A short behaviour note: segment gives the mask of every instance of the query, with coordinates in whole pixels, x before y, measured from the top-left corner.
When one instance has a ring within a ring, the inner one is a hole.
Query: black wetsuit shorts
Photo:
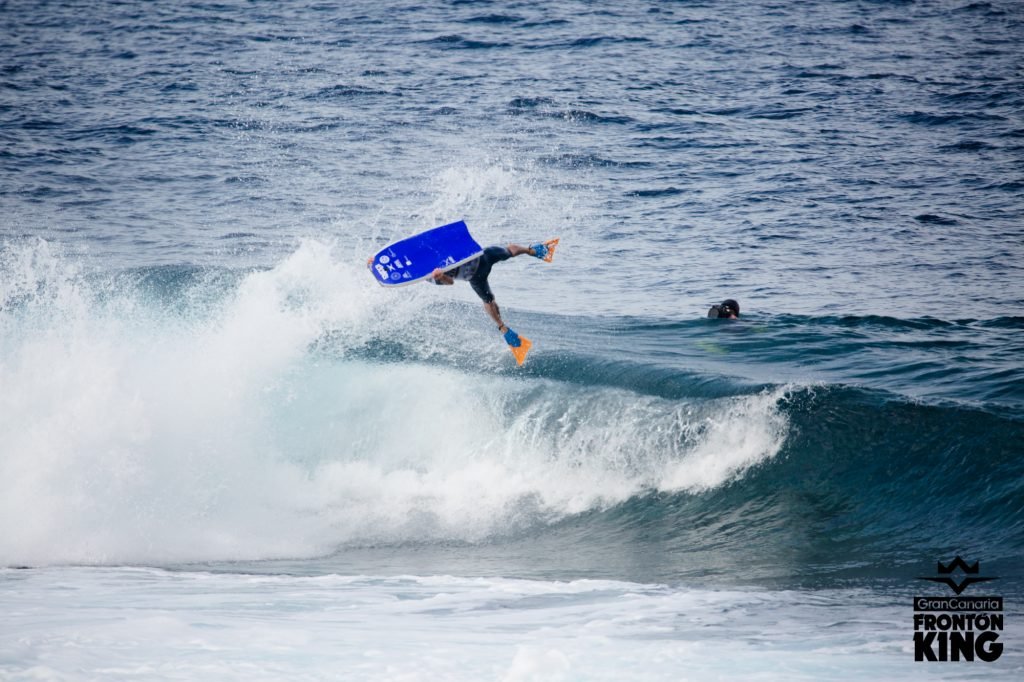
[[[488,277],[494,263],[509,259],[512,255],[507,248],[499,246],[491,246],[484,249],[475,273],[468,280],[471,286],[484,303],[492,303],[495,299],[488,283]]]

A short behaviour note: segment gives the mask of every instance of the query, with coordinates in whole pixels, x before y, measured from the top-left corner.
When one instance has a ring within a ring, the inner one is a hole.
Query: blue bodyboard
[[[470,234],[464,220],[432,229],[388,245],[376,253],[368,262],[368,268],[381,286],[403,286],[429,277],[436,268],[450,269],[479,256],[483,250]]]

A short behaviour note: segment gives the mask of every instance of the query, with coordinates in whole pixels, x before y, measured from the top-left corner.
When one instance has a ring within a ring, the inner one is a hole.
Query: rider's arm
[[[454,279],[448,275],[441,269],[437,268],[432,272],[431,277],[436,285],[450,285],[454,284]]]

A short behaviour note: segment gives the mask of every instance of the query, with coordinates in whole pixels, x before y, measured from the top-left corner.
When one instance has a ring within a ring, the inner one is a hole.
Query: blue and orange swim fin
[[[559,238],[546,241],[531,246],[535,253],[535,256],[547,262],[551,262],[553,258],[555,250],[559,242]]]
[[[511,351],[516,360],[517,364],[521,366],[524,362],[528,353],[532,346],[532,341],[519,335],[510,328],[503,335],[505,340],[508,344]]]

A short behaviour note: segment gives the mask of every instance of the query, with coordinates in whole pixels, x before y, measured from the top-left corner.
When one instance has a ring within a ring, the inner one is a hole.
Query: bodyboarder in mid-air
[[[519,362],[529,348],[530,341],[520,337],[504,323],[501,317],[500,310],[488,282],[488,278],[494,264],[520,255],[527,254],[551,263],[558,240],[554,239],[547,242],[537,243],[529,247],[511,244],[506,247],[492,246],[485,248],[480,256],[449,270],[435,269],[431,276],[432,281],[439,285],[452,285],[457,280],[466,280],[481,299],[487,313],[495,322]],[[517,349],[522,349],[522,353],[516,353]]]

